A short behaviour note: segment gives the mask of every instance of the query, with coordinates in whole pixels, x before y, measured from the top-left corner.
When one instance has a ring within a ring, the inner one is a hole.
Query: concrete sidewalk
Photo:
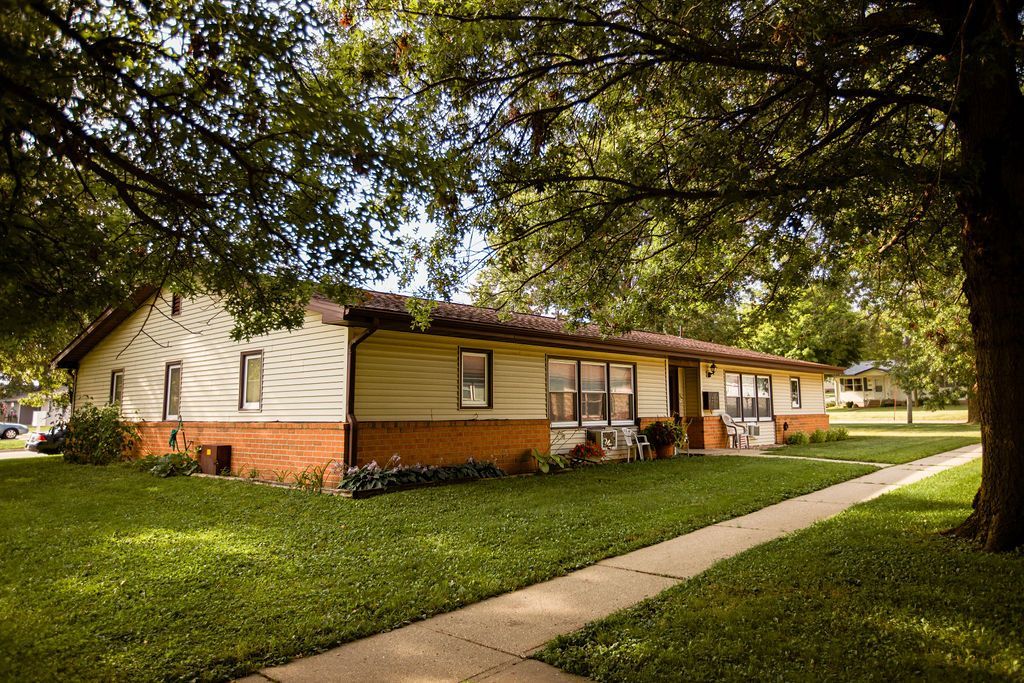
[[[980,457],[981,445],[974,445],[896,466],[885,467],[861,477],[767,507],[750,514],[696,530],[682,536],[617,557],[606,559],[582,570],[388,632],[340,646],[325,653],[264,670],[245,681],[403,681],[434,682],[472,680],[493,683],[583,680],[526,657],[556,636],[574,631],[587,623],[637,603],[702,572],[720,560],[832,516],[853,505]]]

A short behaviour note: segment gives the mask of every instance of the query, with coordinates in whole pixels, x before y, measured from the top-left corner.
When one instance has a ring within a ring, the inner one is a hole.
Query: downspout
[[[354,413],[357,348],[360,344],[379,329],[379,322],[376,318],[371,327],[367,329],[354,341],[349,344],[348,351],[346,398],[348,432],[345,444],[345,468],[356,466],[357,458],[357,430],[358,422]]]

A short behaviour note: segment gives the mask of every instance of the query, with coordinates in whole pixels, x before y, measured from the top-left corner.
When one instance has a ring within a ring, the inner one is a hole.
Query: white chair
[[[749,435],[744,425],[736,421],[732,416],[727,413],[721,413],[720,416],[726,428],[727,434],[729,436],[731,447],[738,448],[749,448]]]
[[[632,447],[636,447],[636,457],[640,460],[644,460],[644,448],[648,448],[648,457],[651,458],[652,445],[650,444],[646,435],[638,433],[635,429],[623,427],[621,430],[627,446],[627,463],[631,460]]]

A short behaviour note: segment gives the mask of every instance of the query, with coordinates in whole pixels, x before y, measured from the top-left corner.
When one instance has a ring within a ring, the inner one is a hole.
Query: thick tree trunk
[[[980,541],[987,550],[1009,550],[1024,544],[1024,387],[1024,300],[1020,288],[1024,252],[1024,103],[1021,96],[1013,50],[998,25],[994,3],[971,3],[967,21],[961,22],[963,59],[954,116],[961,143],[964,166],[970,179],[959,201],[965,220],[962,237],[965,283],[976,350],[978,386],[977,396],[984,452],[982,481],[971,516],[951,533]]]

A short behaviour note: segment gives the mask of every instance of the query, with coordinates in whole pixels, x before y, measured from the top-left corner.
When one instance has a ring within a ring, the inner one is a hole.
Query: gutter
[[[357,459],[358,421],[354,413],[357,347],[379,329],[379,322],[375,318],[371,327],[367,329],[354,341],[348,345],[346,396],[346,423],[348,427],[348,432],[346,436],[344,462],[346,468],[356,466]]]

